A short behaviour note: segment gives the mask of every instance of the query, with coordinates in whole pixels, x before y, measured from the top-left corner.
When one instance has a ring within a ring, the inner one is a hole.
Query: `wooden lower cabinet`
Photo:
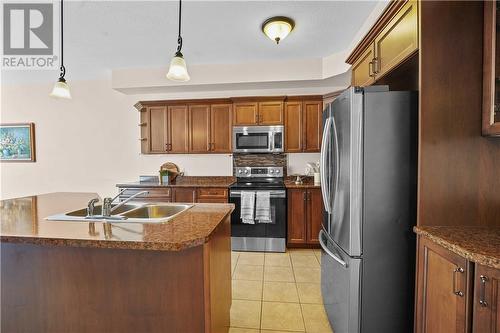
[[[480,265],[476,265],[474,279],[473,319],[473,333],[500,333],[500,328],[500,270]]]
[[[187,188],[183,187],[177,187],[173,188],[173,202],[192,203],[198,202],[197,201],[197,189],[188,187]]]
[[[417,264],[417,275],[415,321],[415,333],[470,332],[471,328],[472,311],[470,306],[472,294],[472,280],[473,264],[464,258],[419,235],[418,241]]]
[[[309,245],[319,245],[318,235],[321,228],[322,220],[322,198],[320,189],[314,188],[312,189],[288,189],[288,222],[287,243],[289,247]]]

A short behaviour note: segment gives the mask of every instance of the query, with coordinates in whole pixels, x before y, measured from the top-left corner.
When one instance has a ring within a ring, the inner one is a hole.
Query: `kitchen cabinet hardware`
[[[146,122],[142,122],[138,124],[139,127],[143,127],[148,125],[147,124]]]
[[[370,77],[374,77],[375,75],[373,68],[373,60],[369,62],[368,65],[368,76]]]
[[[147,138],[140,138],[139,141],[147,141]]]
[[[464,272],[463,268],[459,267],[456,267],[453,272],[453,293],[458,296],[463,297],[464,295],[462,291],[458,290],[457,291],[456,282],[456,277],[457,273],[462,273]]]
[[[484,275],[481,275],[480,278],[480,283],[479,300],[479,304],[483,307],[487,307],[488,305],[487,301],[486,300],[485,292],[486,286],[486,282],[488,281],[488,277]]]

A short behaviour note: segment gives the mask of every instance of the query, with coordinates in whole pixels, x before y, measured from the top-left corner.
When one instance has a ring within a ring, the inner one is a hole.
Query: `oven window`
[[[236,141],[237,149],[268,149],[269,145],[269,138],[268,133],[250,133],[246,134],[240,133],[236,133]]]

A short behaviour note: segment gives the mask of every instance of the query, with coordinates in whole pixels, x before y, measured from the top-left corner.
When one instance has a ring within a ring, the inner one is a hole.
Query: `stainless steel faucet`
[[[119,195],[123,193],[126,189],[123,189],[116,197],[112,198],[105,198],[103,199],[102,212],[102,216],[106,217],[110,217],[112,212],[114,211],[129,201],[141,195],[148,195],[150,191],[143,191],[139,192],[120,202],[113,207],[112,208],[112,204],[119,196]]]
[[[100,200],[97,198],[93,198],[88,202],[87,211],[87,216],[94,216],[94,214],[95,204]]]

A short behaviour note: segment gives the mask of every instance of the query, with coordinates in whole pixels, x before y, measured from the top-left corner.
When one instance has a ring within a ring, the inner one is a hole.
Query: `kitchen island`
[[[53,193],[1,201],[1,331],[6,332],[227,332],[229,327],[229,314],[231,302],[230,215],[234,207],[229,204],[197,204],[165,223],[154,224],[118,222],[114,223],[50,221],[44,220],[47,216],[82,208],[97,195],[90,193]]]

